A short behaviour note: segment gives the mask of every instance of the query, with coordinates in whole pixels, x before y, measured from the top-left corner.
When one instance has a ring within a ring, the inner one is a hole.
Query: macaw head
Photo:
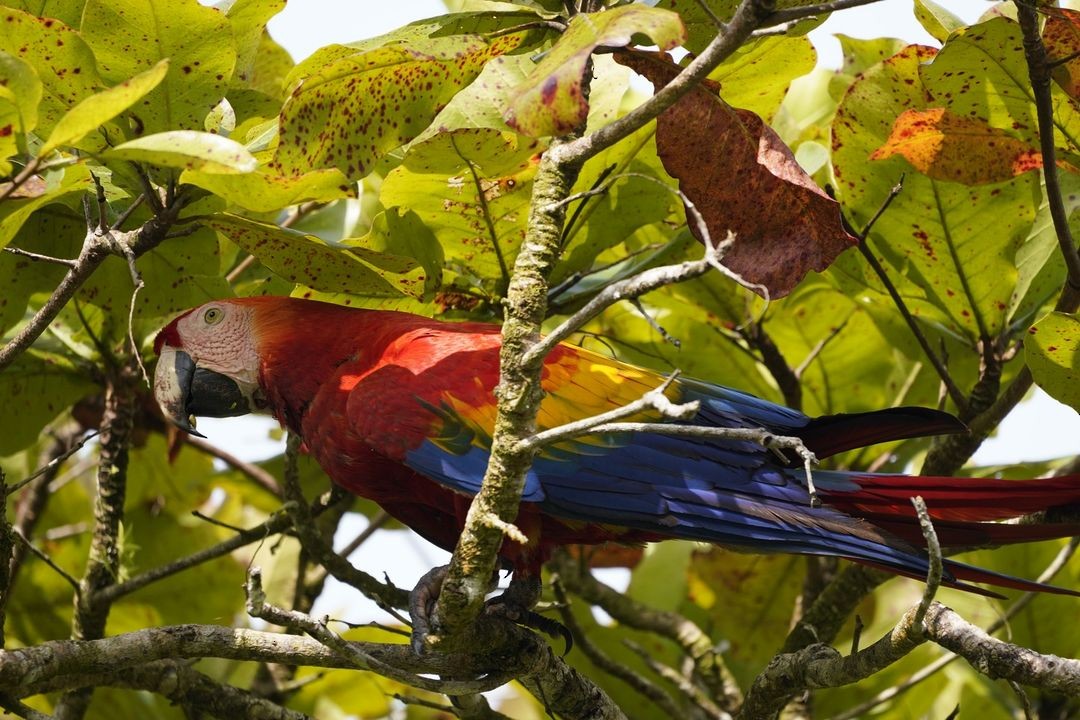
[[[167,418],[186,432],[202,437],[195,429],[193,416],[228,417],[241,415],[266,407],[259,386],[260,360],[256,319],[261,306],[245,301],[221,300],[209,302],[186,312],[169,323],[156,337],[154,347],[159,356],[154,382],[155,398]]]

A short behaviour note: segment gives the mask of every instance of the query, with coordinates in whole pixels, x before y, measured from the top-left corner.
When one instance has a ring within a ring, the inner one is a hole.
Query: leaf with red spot
[[[647,36],[664,51],[679,45],[685,38],[685,29],[678,15],[670,11],[635,4],[622,6],[596,13],[580,14],[572,18],[566,31],[526,80],[513,91],[504,115],[507,125],[524,134],[533,137],[561,135],[569,132],[583,123],[588,113],[589,104],[585,97],[583,80],[589,58],[597,47],[623,47],[632,43],[635,36]]]
[[[87,377],[87,373],[69,358],[56,353],[31,349],[18,357],[0,376],[0,402],[5,408],[4,419],[0,423],[0,456],[6,456],[26,447],[37,437],[46,424],[81,398],[98,391],[97,385]]]
[[[944,108],[931,108],[926,110],[910,109],[898,115],[887,141],[870,155],[871,160],[880,160],[901,154],[919,172],[932,178],[972,185],[999,182],[1042,167],[1042,158],[1039,150],[978,118],[960,116]]]
[[[166,3],[147,0],[87,0],[79,32],[92,49],[103,78],[112,83],[124,81],[168,59],[170,68],[163,81],[129,112],[139,118],[144,132],[149,133],[180,129],[202,129],[207,114],[226,94],[236,63],[236,38],[223,12],[202,5],[196,0],[172,0]]]
[[[198,170],[208,173],[249,173],[256,169],[257,161],[244,147],[235,141],[219,135],[191,130],[175,130],[140,137],[117,146],[103,153],[106,157],[190,170]]]
[[[787,145],[754,113],[733,108],[722,101],[711,83],[697,87],[657,119],[657,150],[667,172],[678,179],[680,188],[700,211],[714,243],[723,239],[728,231],[735,233],[735,242],[722,262],[749,282],[764,285],[773,298],[788,294],[809,270],[821,271],[856,241],[842,227],[839,207],[800,168]],[[634,52],[619,59],[660,87],[668,83],[680,69],[666,59]],[[701,241],[698,229],[691,223],[690,228]]]
[[[476,129],[443,133],[411,147],[402,164],[387,175],[380,189],[380,202],[385,206],[414,211],[434,233],[445,253],[447,269],[468,281],[471,286],[483,286],[491,295],[503,292],[526,230],[533,178],[545,143],[510,133],[487,129]]]
[[[863,71],[848,90],[838,108],[832,125],[833,171],[838,196],[856,227],[864,225],[879,211],[899,179],[906,173],[903,188],[873,226],[870,245],[884,262],[892,265],[890,273],[905,279],[906,287],[901,290],[910,303],[924,304],[915,314],[949,335],[966,339],[960,352],[969,353],[981,336],[995,336],[1007,326],[1017,274],[1015,259],[1031,230],[1038,208],[1039,174],[1026,172],[995,183],[972,185],[944,181],[911,172],[909,163],[899,156],[873,161],[870,156],[888,140],[898,116],[907,110],[927,110],[944,104],[952,113],[981,119],[1000,128],[1010,115],[1024,126],[1031,111],[1029,104],[1014,102],[1014,93],[987,103],[991,87],[1002,87],[1013,72],[1026,79],[1022,48],[1009,20],[999,19],[953,34],[940,53],[923,46],[910,46],[894,56]],[[1014,38],[1017,44],[1008,50],[1007,39]],[[869,287],[879,288],[877,281],[868,278]],[[1023,127],[1015,135],[1027,139]]]
[[[227,213],[219,213],[201,221],[258,258],[264,265],[285,280],[324,292],[387,297],[397,297],[403,294],[423,295],[425,274],[419,262],[407,257],[391,255],[366,246],[362,238],[352,242],[356,247],[332,245],[315,236]],[[411,294],[404,288],[414,288]]]
[[[1024,345],[1026,361],[1036,382],[1054,398],[1080,411],[1080,319],[1077,315],[1054,312],[1043,318],[1029,329]]]
[[[1080,26],[1080,13],[1074,10],[1053,8],[1044,8],[1044,12],[1049,15],[1043,29],[1043,42],[1050,62],[1068,61],[1052,68],[1052,77],[1071,98],[1080,99]]]
[[[39,135],[47,135],[61,116],[81,100],[103,88],[94,55],[78,32],[56,19],[37,17],[9,7],[2,7],[0,13],[3,30],[0,34],[0,51],[19,58],[31,66],[36,72],[41,84],[41,101],[37,111],[38,115],[37,129]],[[119,81],[137,74],[133,72]]]
[[[350,179],[364,177],[381,157],[417,136],[458,92],[470,84],[492,58],[534,46],[545,34],[538,30],[526,29],[496,34],[537,18],[529,13],[487,13],[474,15],[447,16],[410,25],[393,34],[362,43],[359,49],[336,46],[325,47],[316,57],[298,66],[289,78],[294,88],[280,116],[280,140],[273,165],[283,174],[300,174],[317,168],[337,167]]]
[[[185,171],[181,176],[181,182],[191,184],[209,191],[241,207],[257,212],[275,212],[281,208],[308,202],[327,202],[342,198],[352,198],[357,196],[357,183],[350,182],[335,168],[322,169],[295,176],[278,175],[262,166],[253,172],[238,174],[226,174],[192,170]]]

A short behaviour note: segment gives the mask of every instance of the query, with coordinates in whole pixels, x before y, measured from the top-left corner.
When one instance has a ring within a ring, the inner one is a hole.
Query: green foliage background
[[[179,311],[214,298],[279,293],[454,318],[498,321],[511,267],[526,229],[533,175],[553,132],[586,117],[586,133],[619,118],[643,99],[628,87],[629,71],[602,55],[593,55],[591,96],[581,107],[582,71],[593,50],[631,41],[701,50],[716,31],[696,0],[623,5],[559,34],[546,24],[562,3],[526,1],[492,11],[481,3],[374,38],[323,48],[296,66],[264,29],[284,0],[242,0],[214,9],[190,0],[0,2],[0,180],[30,169],[34,179],[0,201],[0,246],[61,258],[77,258],[86,232],[82,204],[100,180],[110,224],[152,185],[187,197],[173,236],[135,262],[145,286],[136,294],[124,259],[108,257],[27,352],[0,373],[0,462],[10,485],[34,472],[59,438],[91,428],[106,375],[136,353],[151,366],[153,334]],[[928,1],[915,3],[920,22],[944,44],[937,53],[891,40],[842,39],[845,62],[839,73],[817,69],[805,25],[748,43],[712,73],[727,103],[756,112],[779,133],[819,184],[833,187],[845,216],[859,229],[877,212],[902,174],[905,186],[868,238],[927,337],[965,393],[975,385],[987,340],[1001,353],[1005,384],[1026,365],[1049,393],[1077,408],[1077,316],[1049,312],[1066,278],[1037,170],[972,186],[936,178],[899,156],[871,160],[905,109],[947,108],[1037,147],[1035,118],[1018,25],[1004,5],[970,28]],[[939,403],[941,385],[892,300],[855,250],[769,305],[716,273],[643,297],[644,310],[682,344],[668,344],[631,305],[616,304],[573,340],[637,363],[733,386],[816,414]],[[647,267],[700,256],[671,179],[658,159],[652,123],[586,163],[574,192],[610,185],[576,205],[553,280],[552,325],[611,282]],[[121,581],[220,541],[280,509],[279,500],[189,446],[170,462],[164,427],[143,386],[123,523]],[[651,548],[633,572],[629,596],[686,615],[711,633],[744,688],[772,657],[787,633],[806,569],[802,558],[741,556],[716,548],[672,544]],[[286,537],[241,550],[134,592],[111,608],[108,634],[175,623],[246,623],[241,585],[249,561],[264,566],[272,599],[287,604],[297,582],[298,543]],[[78,578],[86,566],[94,497],[92,445],[66,462],[51,488],[32,539],[61,569]],[[956,705],[987,720],[1014,717],[1018,701],[1009,689],[958,663],[883,707],[882,718],[945,717]],[[7,645],[14,648],[70,635],[73,587],[43,561],[28,558],[7,607]],[[287,704],[320,717],[383,717],[400,686],[371,674],[304,669],[297,679],[311,679]],[[0,331],[10,340],[48,299],[66,270],[23,254],[0,253]],[[1080,653],[1074,598],[1042,597],[1012,626],[1013,641],[1069,658]],[[815,693],[815,716],[830,717],[901,681],[942,651],[924,646],[897,665],[854,687]],[[620,626],[597,623],[580,601],[574,608],[599,647],[645,675],[650,672],[622,640],[632,638],[660,660],[677,663],[675,645]],[[864,637],[877,638],[920,595],[920,584],[897,578],[859,607]],[[1064,89],[1054,85],[1056,136],[1070,212],[1076,209],[1079,113]],[[103,689],[89,717],[183,717],[181,710],[150,694]],[[927,440],[848,453],[830,466],[902,471],[926,453]],[[1049,562],[1059,543],[976,553],[971,562],[1031,578]],[[574,652],[568,657],[639,719],[662,715]],[[1007,603],[945,591],[942,598],[974,623],[991,623]],[[799,395],[785,394],[752,328],[763,329],[789,370],[798,368]],[[243,688],[256,676],[253,665],[207,659],[199,670]],[[503,710],[517,717],[544,717],[540,706],[515,689]],[[968,470],[1034,476],[1065,462],[1035,466]],[[122,223],[124,231],[146,223],[154,210],[144,201]],[[312,465],[304,478],[311,496],[329,485]],[[547,78],[559,80],[554,103],[536,101]],[[347,636],[391,641],[397,637],[365,628]],[[1080,589],[1076,563],[1055,582]],[[708,2],[721,17],[731,17],[733,2]],[[438,712],[411,704],[408,717],[433,717]],[[48,711],[56,698],[39,696],[31,704]],[[221,526],[192,517],[193,509],[211,515]],[[6,511],[15,520],[21,497],[15,495]]]

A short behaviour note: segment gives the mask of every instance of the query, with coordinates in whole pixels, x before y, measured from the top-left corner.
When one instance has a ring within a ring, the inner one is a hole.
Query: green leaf
[[[162,60],[150,69],[113,87],[83,99],[59,120],[39,152],[40,155],[45,155],[61,146],[72,145],[99,127],[125,111],[153,90],[164,78],[168,70],[168,60]]]
[[[1026,361],[1036,382],[1052,397],[1080,411],[1080,319],[1076,315],[1055,312],[1046,316],[1030,328],[1024,345]]]
[[[931,0],[914,0],[914,12],[915,16],[926,32],[943,44],[953,31],[966,25],[964,21],[945,8]]]
[[[812,71],[816,65],[817,55],[809,38],[801,37],[767,37],[743,46],[722,63],[708,77],[721,83],[720,96],[731,106],[752,111],[769,121],[779,108],[793,80]]]
[[[51,292],[65,275],[67,269],[60,265],[39,261],[5,252],[0,252],[0,286],[5,289],[0,298],[0,336],[23,319],[31,296],[38,292]],[[78,255],[86,231],[85,222],[82,217],[59,208],[46,208],[30,215],[18,232],[11,244],[25,250],[53,257],[71,259]]]
[[[1039,144],[1034,98],[1028,77],[1022,35],[1018,23],[1007,18],[998,17],[954,33],[933,62],[922,69],[921,73],[927,88],[939,105],[944,104],[955,114],[984,120],[1035,147]],[[1076,153],[1080,147],[1080,110],[1061,89],[1054,85],[1051,92],[1056,145],[1067,152]]]
[[[231,203],[256,212],[273,212],[282,208],[306,202],[327,202],[342,198],[353,198],[357,196],[356,184],[347,180],[336,168],[328,168],[294,176],[282,176],[262,169],[242,174],[226,174],[188,170],[181,175],[181,183],[188,183],[215,193]]]
[[[91,178],[84,165],[65,168],[57,183],[56,176],[48,183],[44,192],[32,198],[9,198],[0,204],[0,248],[6,247],[11,241],[27,219],[38,209],[47,205],[65,200],[88,189],[91,185]]]
[[[379,214],[375,219],[369,232],[364,237],[343,240],[342,244],[382,273],[384,279],[397,286],[402,293],[418,298],[426,297],[440,286],[444,259],[442,249],[431,230],[415,212],[393,208]]]
[[[401,294],[395,286],[384,278],[386,271],[367,262],[347,248],[331,246],[319,238],[235,215],[224,213],[205,218],[203,222],[255,256],[265,265],[286,280],[325,292],[395,297]],[[368,253],[367,259],[378,257]]]
[[[0,376],[0,404],[6,409],[0,416],[0,456],[14,453],[33,443],[41,431],[49,422],[79,399],[95,391],[96,387],[80,369],[64,356],[31,348],[18,357]]]
[[[380,198],[383,206],[414,211],[435,234],[443,248],[447,268],[460,275],[471,276],[486,284],[491,292],[499,294],[525,234],[532,181],[543,145],[538,141],[492,130],[462,130],[439,135],[412,148],[401,165],[387,176],[381,187]]]
[[[280,173],[293,176],[316,168],[337,167],[351,180],[365,176],[383,155],[419,135],[458,91],[470,84],[492,58],[534,45],[544,34],[530,29],[495,35],[489,39],[483,34],[514,27],[536,18],[531,13],[490,13],[473,15],[447,16],[408,25],[393,34],[362,43],[359,50],[336,45],[326,48],[295,69],[289,80],[294,89],[281,113],[280,140],[274,163]]]
[[[94,52],[103,77],[110,82],[119,82],[136,75],[165,59],[169,60],[169,71],[161,84],[147,96],[137,113],[144,132],[155,133],[170,130],[203,128],[203,118],[223,97],[231,79],[236,61],[235,40],[229,22],[220,11],[200,5],[196,0],[174,0],[166,4],[149,0],[87,0],[80,32]]]
[[[881,38],[869,40],[851,37],[843,34],[837,34],[836,37],[841,46],[843,61],[841,68],[829,82],[829,95],[838,103],[857,76],[866,70],[891,57],[906,47],[907,43],[896,38]]]
[[[228,10],[227,18],[234,35],[237,55],[233,81],[234,85],[253,87],[261,64],[260,56],[265,49],[267,40],[266,25],[271,18],[285,8],[286,0],[236,0]]]
[[[790,628],[792,609],[801,591],[805,572],[805,560],[787,555],[751,555],[733,552],[720,548],[695,552],[688,568],[688,606],[697,605],[710,621],[704,627],[717,626],[730,647],[723,656],[742,687],[747,687],[782,644]]]
[[[589,107],[582,84],[589,57],[597,47],[622,47],[631,44],[636,36],[648,36],[663,51],[681,44],[686,35],[679,15],[670,11],[634,4],[612,8],[598,13],[578,14],[571,19],[567,29],[527,79],[514,89],[504,114],[507,125],[532,138],[564,134],[577,127],[586,119]]]
[[[12,8],[0,8],[0,20],[3,24],[3,30],[0,34],[0,50],[20,58],[33,67],[41,81],[42,91],[37,127],[40,135],[49,133],[61,116],[81,100],[99,90],[102,84],[97,72],[97,63],[93,54],[80,34],[60,21],[52,18],[40,18]]]
[[[1058,295],[1066,278],[1066,270],[1063,257],[1059,250],[1059,246],[1044,181],[1041,204],[1028,236],[1016,253],[1015,262],[1018,273],[1016,285],[1009,306],[1009,320],[1013,322],[1029,320],[1038,313],[1039,309]],[[1061,196],[1072,233],[1080,233],[1080,176],[1073,173],[1059,173],[1059,180]]]
[[[903,189],[874,227],[872,245],[926,294],[928,299],[946,313],[948,328],[967,337],[973,347],[979,337],[993,337],[1004,327],[1017,274],[1014,255],[1028,234],[1038,206],[1039,178],[1031,173],[1003,182],[971,187],[912,174],[904,159],[869,160],[872,153],[886,141],[898,116],[906,110],[925,109],[937,86],[922,81],[939,73],[944,53],[920,72],[920,66],[935,57],[931,49],[912,46],[882,63],[865,71],[851,87],[838,109],[833,124],[833,164],[838,196],[858,228],[880,209],[901,175],[907,172]],[[983,96],[988,94],[978,80],[973,80]]]
[[[681,214],[681,205],[677,196],[661,187],[672,183],[660,165],[654,140],[655,125],[650,124],[629,137],[600,153],[585,165],[573,189],[573,193],[589,191],[599,181],[601,173],[610,170],[606,180],[609,184],[606,191],[594,197],[582,199],[580,209],[575,208],[576,219],[567,236],[562,257],[552,276],[553,283],[557,284],[573,274],[590,269],[600,254],[614,247],[647,226],[672,220]]]
[[[135,139],[114,147],[103,154],[108,158],[149,163],[153,165],[220,174],[249,173],[255,170],[258,164],[255,158],[245,147],[230,139],[219,135],[191,130],[173,130]]]
[[[72,28],[78,28],[81,20],[85,0],[11,0],[3,3],[3,5],[13,7],[42,18],[54,18],[59,20]]]
[[[7,119],[0,118],[0,130],[10,127],[11,132],[0,132],[0,138],[9,138],[14,142],[16,133],[24,135],[36,128],[38,120],[38,106],[42,99],[43,87],[40,79],[31,64],[17,56],[0,51],[0,98],[6,98],[14,111],[14,116]],[[8,156],[0,154],[0,158]]]

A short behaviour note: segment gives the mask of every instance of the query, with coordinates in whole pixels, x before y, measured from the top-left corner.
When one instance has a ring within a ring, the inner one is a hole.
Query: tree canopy
[[[830,559],[745,555],[679,541],[635,549],[571,549],[551,562],[547,600],[578,642],[566,657],[529,629],[476,619],[483,600],[463,579],[490,576],[529,465],[526,424],[501,424],[493,463],[463,540],[481,560],[455,559],[440,604],[449,640],[420,656],[410,650],[393,565],[354,568],[332,538],[345,512],[368,515],[376,544],[381,533],[405,532],[374,505],[337,490],[294,440],[285,455],[252,465],[170,427],[155,404],[149,382],[155,333],[179,312],[212,299],[275,294],[440,317],[505,322],[501,419],[512,396],[536,414],[540,332],[637,364],[728,385],[815,415],[909,405],[945,408],[969,425],[970,433],[880,445],[830,458],[827,468],[1024,478],[1079,471],[1078,456],[1003,468],[964,465],[1034,385],[1080,411],[1080,255],[1073,235],[1080,219],[1080,11],[1020,0],[993,5],[971,26],[931,0],[915,0],[914,13],[940,47],[841,37],[844,67],[824,71],[806,34],[830,13],[873,0],[455,1],[447,14],[293,60],[265,29],[286,0],[235,0],[210,7],[193,0],[0,0],[0,495],[0,707],[19,718],[499,717],[773,717],[948,717],[959,704],[965,716],[1070,718],[1080,711],[1078,599],[1006,592],[1003,601],[942,589],[937,605],[921,583]],[[960,557],[984,567],[1080,590],[1075,539],[972,552]],[[388,612],[382,626],[351,627],[309,615],[329,575],[376,599]],[[588,570],[606,565],[633,568],[624,594],[603,585]],[[629,85],[633,73],[655,86],[652,96]],[[985,636],[1008,627],[1007,643]]]

